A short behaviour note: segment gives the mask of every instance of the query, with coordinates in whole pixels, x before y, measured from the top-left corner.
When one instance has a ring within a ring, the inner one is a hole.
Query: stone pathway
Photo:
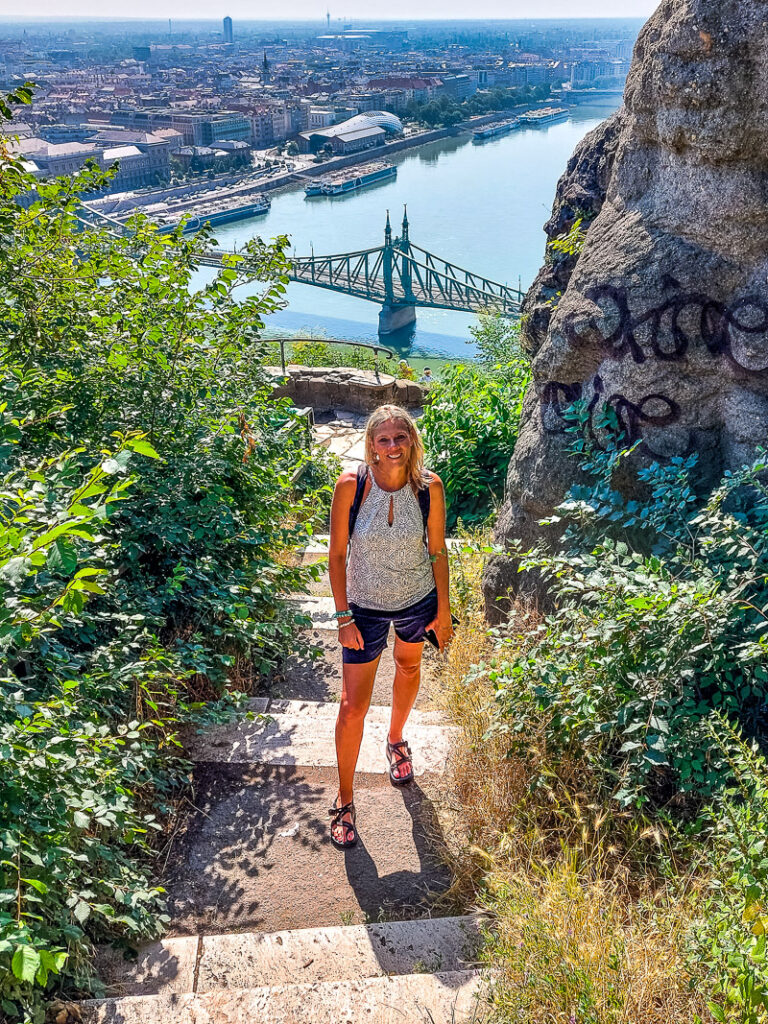
[[[316,422],[313,427],[313,435],[317,445],[338,456],[341,461],[343,470],[356,470],[358,465],[364,460],[364,428],[367,417],[337,409],[334,419],[327,422]]]
[[[106,955],[102,967],[109,998],[82,1003],[84,1024],[430,1024],[457,1024],[478,1020],[482,978],[475,964],[479,924],[475,916],[441,917],[451,906],[438,900],[451,881],[440,855],[443,842],[434,808],[454,731],[424,698],[412,714],[407,733],[414,752],[415,782],[398,788],[389,783],[384,752],[394,665],[383,658],[359,759],[355,793],[360,839],[356,847],[342,853],[329,842],[327,812],[337,788],[333,731],[341,682],[338,644],[323,615],[322,594],[313,608],[313,637],[323,654],[316,662],[294,658],[272,685],[275,694],[249,701],[250,716],[186,737],[187,754],[194,764],[194,812],[173,850],[166,884],[172,924],[168,938],[143,948],[135,965]],[[322,556],[323,542],[319,539],[306,558]]]

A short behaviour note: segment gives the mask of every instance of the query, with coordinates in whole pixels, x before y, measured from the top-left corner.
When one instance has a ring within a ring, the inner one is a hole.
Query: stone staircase
[[[194,765],[194,814],[172,848],[166,880],[172,923],[170,936],[141,950],[135,964],[106,955],[100,970],[107,983],[108,998],[81,1003],[84,1024],[451,1024],[481,1019],[482,977],[475,965],[480,921],[475,915],[441,917],[439,897],[452,881],[439,855],[442,839],[433,808],[454,732],[429,704],[429,656],[424,660],[427,680],[406,731],[414,753],[415,781],[402,789],[389,784],[384,753],[392,678],[391,644],[382,658],[359,760],[355,794],[360,839],[356,848],[338,852],[328,840],[328,811],[337,791],[333,730],[341,686],[340,656],[334,625],[327,619],[322,580],[314,599],[303,603],[314,617],[310,638],[323,655],[314,662],[297,656],[271,685],[272,695],[249,701],[250,716],[188,737],[187,752]]]

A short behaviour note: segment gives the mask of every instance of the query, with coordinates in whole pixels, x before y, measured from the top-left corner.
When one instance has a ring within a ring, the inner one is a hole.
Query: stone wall
[[[384,404],[395,404],[410,409],[422,407],[429,389],[413,381],[399,380],[387,374],[345,367],[310,367],[299,365],[289,365],[286,369],[287,380],[276,384],[273,390],[273,397],[289,397],[297,407],[311,406],[316,413],[339,409],[343,409],[367,415]],[[281,369],[272,367],[267,370],[274,376],[283,380]]]
[[[614,410],[628,442],[638,442],[633,465],[697,453],[702,489],[752,458],[756,447],[768,440],[768,4],[763,0],[664,0],[639,35],[626,87],[624,111],[595,131],[576,152],[558,189],[549,235],[565,231],[581,213],[590,225],[579,258],[548,260],[525,301],[524,342],[533,357],[533,383],[525,401],[520,435],[508,473],[507,499],[499,517],[497,540],[528,545],[550,539],[537,522],[552,512],[578,477],[578,463],[569,453],[563,413],[577,399],[583,400],[594,420],[606,404]],[[521,583],[512,560],[497,558],[484,578],[488,603]],[[636,474],[628,471],[622,485],[629,494],[636,486]]]

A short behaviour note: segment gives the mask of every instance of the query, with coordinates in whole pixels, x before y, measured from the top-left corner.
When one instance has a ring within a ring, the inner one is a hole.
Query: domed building
[[[397,116],[387,111],[370,111],[363,114],[359,114],[341,123],[320,129],[312,129],[299,133],[296,140],[301,152],[317,152],[324,146],[329,145],[335,154],[344,154],[384,145],[385,136],[403,133],[403,124]]]
[[[403,132],[403,125],[400,119],[394,114],[390,112],[378,110],[374,110],[361,114],[357,115],[344,122],[344,126],[349,128],[366,127],[381,127],[389,134],[398,134]]]

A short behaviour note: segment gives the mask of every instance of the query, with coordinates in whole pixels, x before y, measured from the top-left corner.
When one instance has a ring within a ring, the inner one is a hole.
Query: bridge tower
[[[416,321],[415,303],[413,298],[409,257],[410,253],[409,228],[406,211],[404,213],[401,236],[393,241],[389,212],[387,214],[384,245],[382,255],[382,270],[385,294],[385,301],[379,314],[378,334],[383,335],[392,333]],[[406,301],[394,297],[394,269],[398,270]],[[395,255],[395,250],[403,255],[399,259]]]

